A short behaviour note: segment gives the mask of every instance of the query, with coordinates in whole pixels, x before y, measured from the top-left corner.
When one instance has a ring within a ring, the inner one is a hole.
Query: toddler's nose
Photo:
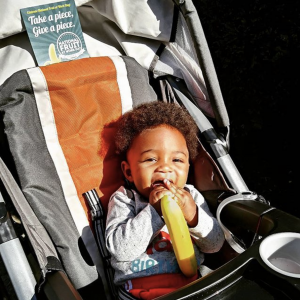
[[[172,171],[172,167],[166,162],[165,163],[161,163],[157,169],[158,171],[163,172],[168,172]]]

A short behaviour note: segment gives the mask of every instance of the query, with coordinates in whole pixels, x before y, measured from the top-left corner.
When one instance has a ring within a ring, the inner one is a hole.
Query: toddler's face
[[[155,185],[163,185],[162,181],[166,178],[177,186],[181,188],[184,186],[187,180],[189,168],[189,154],[184,136],[175,128],[164,126],[158,126],[158,127],[144,131],[134,139],[132,145],[127,154],[127,162],[122,162],[122,169],[124,174],[129,181],[134,183],[139,193],[148,198],[151,191]]]

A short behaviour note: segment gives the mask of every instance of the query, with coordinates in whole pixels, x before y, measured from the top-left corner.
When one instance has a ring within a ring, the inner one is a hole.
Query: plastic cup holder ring
[[[281,233],[273,234],[265,238],[262,242],[259,249],[259,253],[263,261],[272,269],[277,272],[290,277],[300,278],[300,233],[288,232],[283,232]]]

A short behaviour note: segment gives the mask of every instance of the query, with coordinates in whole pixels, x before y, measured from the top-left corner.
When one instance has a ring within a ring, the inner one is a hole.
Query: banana
[[[174,251],[180,268],[182,272],[185,276],[190,277],[194,276],[197,272],[197,263],[193,246],[191,238],[186,221],[181,210],[179,206],[175,200],[168,196],[164,196],[161,200],[161,208],[165,222],[167,226],[170,236]]]
[[[47,65],[51,64],[61,62],[61,59],[58,57],[57,56],[55,48],[55,46],[52,42],[49,46],[49,50],[48,50],[50,61],[48,61],[43,65]]]

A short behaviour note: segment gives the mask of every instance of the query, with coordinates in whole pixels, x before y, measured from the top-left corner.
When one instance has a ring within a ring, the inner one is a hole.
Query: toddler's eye
[[[183,160],[179,158],[176,158],[172,160],[175,162],[183,162]]]
[[[148,158],[143,161],[145,161],[152,162],[157,160],[154,158]]]

